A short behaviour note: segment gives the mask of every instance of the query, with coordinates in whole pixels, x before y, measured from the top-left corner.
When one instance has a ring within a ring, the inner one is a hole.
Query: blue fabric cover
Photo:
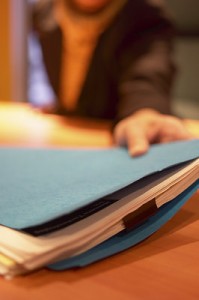
[[[102,149],[98,150],[56,149],[29,149],[19,148],[0,148],[0,224],[17,229],[22,229],[31,226],[44,223],[55,218],[66,214],[95,201],[95,200],[118,190],[150,174],[157,172],[174,165],[199,157],[199,140],[192,140],[194,141],[177,142],[161,145],[156,145],[152,146],[147,154],[137,158],[130,158],[126,149],[122,148]]]

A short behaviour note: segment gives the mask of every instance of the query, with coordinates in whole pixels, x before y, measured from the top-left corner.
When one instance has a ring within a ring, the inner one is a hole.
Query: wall
[[[179,31],[181,33],[176,40],[176,60],[179,70],[177,79],[174,91],[174,111],[182,117],[186,117],[199,119],[199,86],[198,82],[199,74],[199,9],[199,0],[168,0],[166,1],[170,8]]]
[[[9,100],[16,101],[26,101],[26,84],[27,54],[27,50],[26,46],[27,42],[27,32],[28,28],[27,23],[27,1],[23,0],[0,0],[0,38],[1,36],[0,45],[0,100],[9,101]]]
[[[10,58],[10,50],[9,52],[10,47],[9,32],[10,32],[9,21],[10,1],[8,0],[1,0],[0,3],[0,32],[1,42],[0,49],[0,102],[1,100],[5,100],[7,101],[11,99],[11,77]]]

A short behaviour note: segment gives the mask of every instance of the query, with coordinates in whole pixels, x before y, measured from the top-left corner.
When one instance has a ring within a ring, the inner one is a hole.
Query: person
[[[130,155],[135,156],[146,153],[151,143],[162,143],[190,138],[190,134],[186,129],[182,120],[172,115],[171,108],[172,88],[175,80],[176,68],[173,59],[173,50],[174,28],[163,1],[158,0],[37,0],[32,9],[32,15],[33,33],[40,45],[43,63],[47,74],[47,78],[57,99],[51,106],[51,110],[56,113],[91,118],[99,118],[113,121],[113,134],[116,144],[127,147]],[[34,79],[30,82],[34,86]]]

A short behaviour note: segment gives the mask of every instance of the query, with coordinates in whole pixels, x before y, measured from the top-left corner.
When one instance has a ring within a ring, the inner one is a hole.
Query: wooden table
[[[85,268],[60,272],[55,272],[43,269],[29,275],[16,278],[10,281],[0,278],[0,300],[26,300],[55,299],[64,300],[77,299],[86,300],[101,299],[118,300],[133,299],[184,300],[199,299],[199,193],[193,196],[174,218],[155,234],[140,244],[124,252]],[[48,116],[31,110],[27,105],[12,105],[0,104],[0,145],[13,145],[37,147],[44,147],[93,146],[102,147],[111,146],[110,124],[64,119],[54,116]],[[199,122],[187,120],[187,126],[199,136]]]
[[[14,104],[0,103],[0,143],[2,144],[11,145],[41,147],[80,147],[104,147],[111,146],[112,142],[110,130],[110,122],[95,121],[91,121],[74,118],[63,118],[59,116],[44,114],[32,108],[26,104],[15,103]]]

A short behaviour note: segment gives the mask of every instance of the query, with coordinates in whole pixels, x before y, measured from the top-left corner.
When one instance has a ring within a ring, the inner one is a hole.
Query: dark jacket
[[[163,113],[170,113],[170,102],[172,85],[175,69],[172,60],[172,50],[173,28],[171,23],[165,11],[161,5],[153,5],[148,0],[129,0],[120,12],[114,19],[111,24],[101,35],[94,53],[88,73],[74,114],[86,117],[100,118],[118,120],[127,116],[139,109],[147,107],[153,108]],[[62,32],[56,24],[49,27],[44,25],[51,16],[51,5],[48,6],[35,10],[33,19],[34,29],[38,34],[42,49],[44,62],[49,78],[49,80],[55,92],[59,96],[59,89],[61,64],[62,44]],[[56,108],[58,112],[67,114],[60,101]]]

